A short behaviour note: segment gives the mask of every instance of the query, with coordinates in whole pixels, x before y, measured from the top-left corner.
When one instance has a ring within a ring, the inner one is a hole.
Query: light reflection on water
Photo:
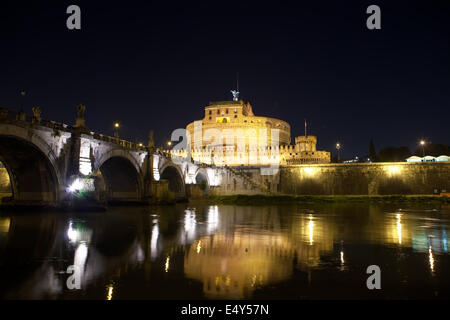
[[[106,213],[76,214],[36,214],[4,215],[0,217],[0,297],[10,299],[181,299],[304,298],[410,298],[418,297],[441,298],[450,296],[448,237],[450,212],[445,207],[438,210],[400,210],[396,208],[353,204],[349,205],[281,206],[237,206],[179,205],[172,207],[128,207],[114,208]],[[382,268],[383,291],[379,293],[370,292],[364,286],[366,279],[365,268],[373,263]],[[81,272],[81,291],[73,291],[66,289],[67,267],[74,264]]]

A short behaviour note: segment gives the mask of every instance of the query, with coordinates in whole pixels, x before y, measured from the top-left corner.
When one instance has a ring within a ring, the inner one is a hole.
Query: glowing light
[[[69,226],[67,232],[67,236],[69,240],[69,242],[74,243],[89,243],[91,239],[92,235],[92,229],[87,228],[83,227],[79,228],[75,227],[72,221],[70,221]]]
[[[197,245],[197,254],[199,254],[201,250],[201,241],[199,241]]]
[[[432,251],[432,247],[430,244],[429,249],[429,260],[431,272],[434,273],[434,259]]]
[[[314,223],[312,219],[313,219],[311,215],[309,218],[309,221],[310,219],[308,226],[309,224],[309,239],[310,245],[313,245],[313,239],[314,227]]]
[[[170,264],[170,256],[168,256],[165,263],[165,272],[168,273]]]
[[[71,242],[76,242],[78,240],[79,236],[78,231],[77,232],[74,228],[73,230],[73,225],[71,221],[67,232],[68,237]]]
[[[109,285],[108,288],[107,299],[108,301],[112,300],[113,296],[113,293],[114,289],[113,285]]]
[[[388,172],[391,174],[395,174],[399,173],[400,169],[399,166],[388,166]]]
[[[139,143],[139,147],[143,147],[143,143]]]
[[[314,169],[312,168],[304,168],[304,170],[307,174],[311,174],[310,175],[314,173]]]
[[[82,181],[78,178],[69,186],[69,192],[73,193],[78,191],[82,190],[83,186],[83,185]]]
[[[425,141],[423,140],[421,140],[420,143],[421,145],[425,145]]]
[[[114,126],[117,130],[120,126],[120,125],[117,121],[114,125]]]
[[[166,145],[171,146],[172,144],[172,142],[170,141],[166,143],[168,144]]]
[[[345,263],[344,258],[344,252],[342,251],[340,251],[340,256],[341,264],[343,265]]]

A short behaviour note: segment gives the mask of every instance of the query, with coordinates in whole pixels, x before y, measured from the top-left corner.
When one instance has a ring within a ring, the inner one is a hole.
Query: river
[[[18,213],[1,213],[0,218],[0,299],[97,299],[104,300],[127,299],[365,299],[450,298],[450,260],[448,246],[449,236],[450,208],[438,205],[403,207],[397,204],[373,205],[362,203],[285,205],[281,206],[247,206],[211,205],[199,203],[149,207],[114,207],[103,213],[26,212]],[[365,282],[369,276],[365,271],[369,265],[378,265],[381,271],[381,290],[369,290]]]

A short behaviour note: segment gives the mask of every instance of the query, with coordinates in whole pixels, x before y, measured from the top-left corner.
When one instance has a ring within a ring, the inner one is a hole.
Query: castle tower
[[[299,136],[295,138],[295,151],[298,152],[315,152],[316,150],[317,141],[317,137],[315,136]]]

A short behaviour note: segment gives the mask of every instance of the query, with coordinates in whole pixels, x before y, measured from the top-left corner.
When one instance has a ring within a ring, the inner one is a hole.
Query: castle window
[[[226,110],[226,114],[230,113],[229,112],[227,108]]]
[[[212,113],[211,109],[210,111],[209,109],[209,115],[213,114]]]
[[[237,107],[234,111],[234,113],[237,113]]]
[[[220,114],[220,110],[218,108],[217,113],[219,116]]]
[[[217,117],[216,120],[217,123],[229,123],[230,121],[231,120],[227,117]]]
[[[212,120],[212,117],[210,115],[209,120]]]
[[[237,114],[236,116],[235,114],[234,118],[238,118]]]

